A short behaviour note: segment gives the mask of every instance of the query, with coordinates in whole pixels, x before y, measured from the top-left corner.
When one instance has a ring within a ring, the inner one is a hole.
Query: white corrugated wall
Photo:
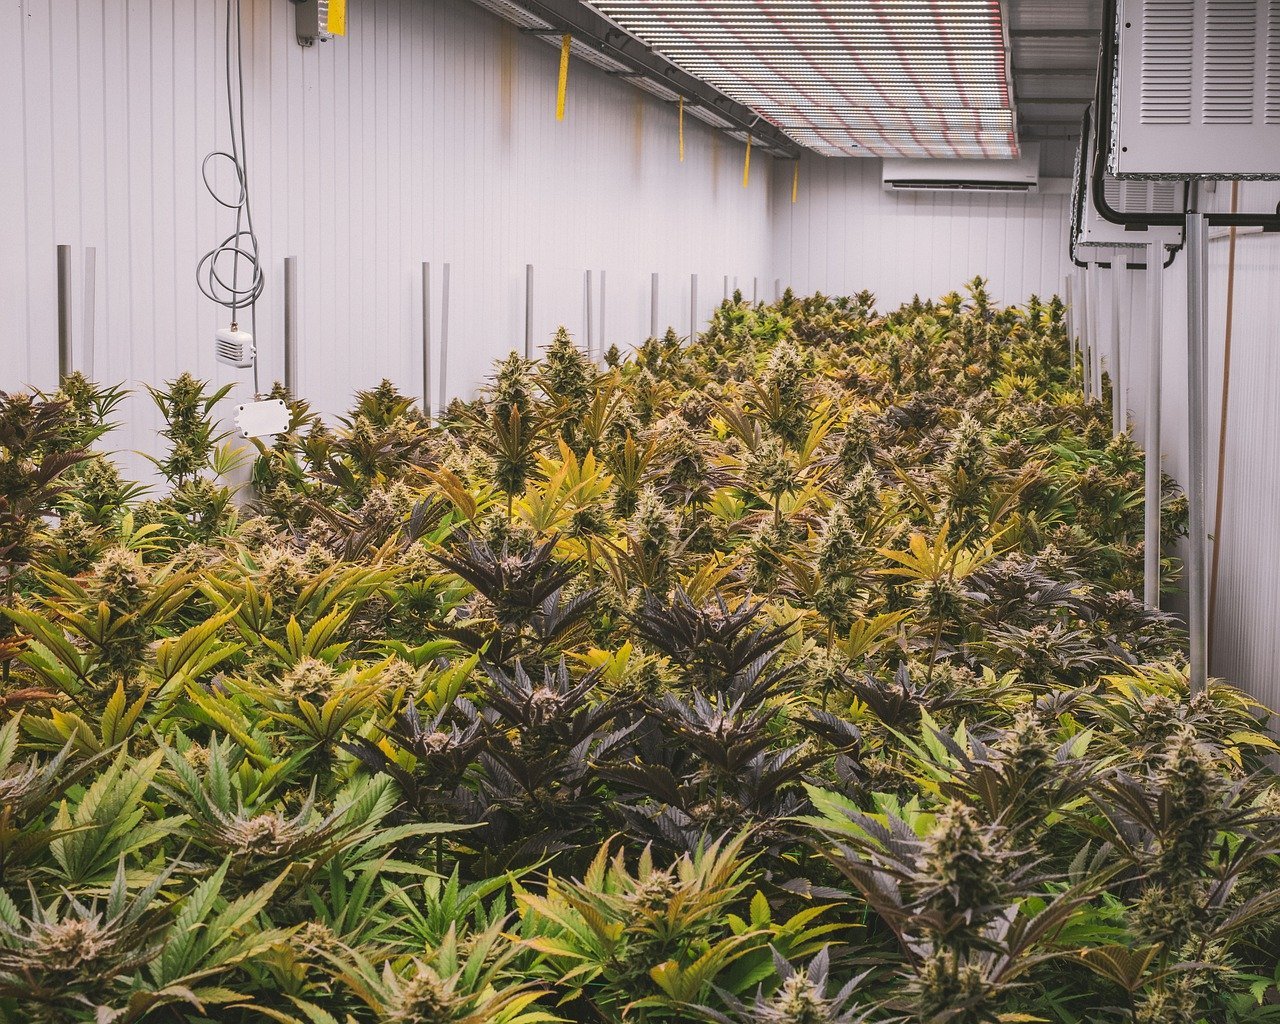
[[[452,263],[449,392],[468,395],[496,358],[524,342],[524,264],[535,264],[535,338],[542,345],[561,321],[583,338],[583,271],[607,271],[606,343],[634,344],[649,333],[651,272],[660,272],[660,324],[689,332],[689,276],[697,272],[702,316],[720,299],[726,273],[746,289],[769,278],[768,159],[754,159],[750,186],[742,186],[743,146],[687,118],[685,162],[678,161],[676,110],[576,60],[572,63],[566,121],[554,120],[559,51],[461,0],[361,0],[350,5],[349,37],[304,50],[294,40],[294,8],[285,0],[244,0],[250,183],[268,281],[258,321],[264,385],[282,374],[282,258],[296,254],[301,264],[300,392],[326,413],[345,409],[352,391],[388,377],[413,394],[421,392],[421,261],[432,261],[438,318],[441,263]],[[211,336],[227,315],[196,292],[198,258],[231,231],[231,220],[200,185],[203,155],[227,144],[222,48],[226,5],[220,0],[5,0],[0,12],[0,86],[8,112],[0,158],[0,389],[56,384],[55,245],[74,246],[76,321],[80,316],[80,270],[85,246],[97,248],[96,377],[153,384],[188,369],[219,384],[235,379],[240,401],[251,391],[248,373],[215,364]],[[157,420],[148,400],[134,396],[115,444],[154,451]]]
[[[909,300],[914,295],[937,296],[956,289],[979,274],[990,280],[994,296],[1005,302],[1020,302],[1034,292],[1046,297],[1059,292],[1067,269],[1067,196],[1059,194],[1014,195],[887,193],[881,187],[881,161],[866,159],[828,159],[806,156],[802,161],[793,205],[793,178],[779,166],[773,187],[774,249],[779,275],[800,291],[845,294],[865,288],[875,292],[882,310]]]

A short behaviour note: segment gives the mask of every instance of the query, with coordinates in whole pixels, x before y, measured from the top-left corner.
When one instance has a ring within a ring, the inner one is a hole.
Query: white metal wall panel
[[[978,195],[885,193],[878,160],[806,158],[802,159],[797,203],[791,204],[791,174],[777,174],[773,194],[774,248],[779,274],[799,290],[842,294],[865,287],[875,292],[883,309],[917,295],[935,296],[957,288],[978,274],[990,279],[995,295],[1003,301],[1019,301],[1034,292],[1046,297],[1060,291],[1067,268],[1067,195]]]
[[[661,272],[661,323],[688,332],[689,274],[699,272],[702,316],[720,299],[722,275],[769,277],[768,159],[754,159],[749,189],[741,187],[742,147],[687,119],[685,163],[678,162],[675,110],[575,60],[571,69],[567,121],[554,120],[558,52],[461,0],[365,0],[351,6],[348,37],[305,50],[294,42],[294,10],[286,0],[243,0],[250,184],[268,282],[258,321],[264,385],[282,373],[282,260],[300,257],[300,392],[326,413],[345,409],[352,391],[388,376],[413,394],[420,392],[420,262],[433,262],[435,311],[439,315],[440,266],[452,263],[449,392],[468,395],[497,358],[524,341],[524,265],[535,264],[536,342],[543,344],[562,320],[582,340],[583,270],[607,271],[607,343],[635,344],[649,332],[649,274]],[[214,363],[211,338],[226,314],[198,295],[193,274],[200,255],[230,233],[230,220],[200,185],[204,153],[227,145],[222,55],[225,7],[221,0],[10,0],[0,8],[0,87],[11,100],[6,146],[0,148],[0,289],[0,389],[56,383],[55,245],[72,244],[78,344],[83,247],[98,248],[96,375],[103,380],[153,383],[188,369],[219,384],[235,379],[240,401],[251,388],[249,375]],[[134,395],[115,445],[154,451],[157,419],[148,399]]]

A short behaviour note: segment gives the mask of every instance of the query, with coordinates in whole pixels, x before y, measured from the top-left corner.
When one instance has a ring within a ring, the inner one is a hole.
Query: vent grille
[[[1280,0],[1269,0],[1268,6],[1266,48],[1266,93],[1265,116],[1267,125],[1280,125]]]
[[[1106,203],[1110,208],[1121,213],[1139,213],[1148,212],[1162,214],[1182,212],[1179,201],[1178,184],[1170,181],[1152,182],[1130,179],[1120,180],[1108,174],[1104,176],[1103,192]]]
[[[1209,0],[1205,14],[1203,123],[1207,125],[1246,125],[1253,123],[1256,89],[1256,64],[1257,0]]]
[[[1191,123],[1193,50],[1196,0],[1145,0],[1142,43],[1142,93],[1141,114],[1144,125],[1185,125]]]

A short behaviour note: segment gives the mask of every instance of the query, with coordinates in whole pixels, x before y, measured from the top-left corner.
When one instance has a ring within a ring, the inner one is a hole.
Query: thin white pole
[[[696,340],[699,320],[698,315],[698,274],[691,274],[690,285],[690,340]]]
[[[86,377],[93,381],[95,373],[95,331],[96,309],[96,248],[88,246],[85,250],[84,269],[82,331],[83,337],[82,355],[83,371]]]
[[[1075,315],[1073,297],[1074,270],[1066,275],[1064,282],[1063,295],[1065,314],[1066,329],[1070,358],[1070,367],[1074,373],[1076,361],[1076,339],[1074,327]]]
[[[1145,442],[1146,453],[1144,527],[1144,602],[1149,608],[1158,609],[1160,604],[1162,463],[1162,408],[1163,264],[1164,244],[1157,241],[1147,245],[1148,319],[1148,361]]]
[[[724,289],[723,298],[726,303],[730,299],[729,275],[725,274],[724,277]]]
[[[525,358],[529,360],[533,359],[533,281],[534,269],[532,264],[526,264],[525,325]]]
[[[59,383],[72,372],[72,317],[70,260],[71,246],[59,243],[56,248],[56,271],[58,362],[58,377]]]
[[[600,355],[603,356],[605,350],[606,332],[606,272],[603,268],[600,272],[599,319],[599,347]]]
[[[432,389],[431,366],[432,324],[431,295],[431,265],[428,261],[421,264],[422,288],[422,370],[423,408],[425,414],[429,419],[432,414]]]
[[[1079,312],[1078,325],[1081,353],[1082,388],[1085,401],[1092,402],[1092,361],[1090,319],[1090,309],[1094,300],[1093,290],[1094,284],[1087,267],[1079,271]]]
[[[1122,373],[1121,314],[1121,281],[1126,277],[1127,255],[1125,249],[1115,248],[1112,259],[1111,327],[1110,333],[1111,361],[1110,371],[1112,390],[1112,419],[1114,436],[1121,434],[1127,426],[1126,404]]]
[[[1207,648],[1207,532],[1206,517],[1207,407],[1206,377],[1207,353],[1206,283],[1207,279],[1207,232],[1204,217],[1196,211],[1187,215],[1186,238],[1188,277],[1187,321],[1188,325],[1188,457],[1189,469],[1186,490],[1189,517],[1187,579],[1188,583],[1188,628],[1190,644],[1190,691],[1193,696],[1206,689],[1208,669]]]
[[[289,256],[284,258],[284,382],[286,390],[293,396],[297,395],[298,350],[297,345],[298,323],[297,313],[298,295],[298,256]],[[424,287],[427,287],[427,269],[430,264],[423,264],[424,272]],[[428,300],[424,293],[424,308]],[[424,343],[424,364],[426,349]]]
[[[650,337],[655,338],[658,336],[659,313],[659,274],[655,272],[651,274],[651,308]]]
[[[450,313],[451,263],[443,264],[441,304],[441,323],[438,384],[439,394],[437,409],[437,414],[443,414],[448,400],[447,384]]]
[[[588,359],[594,361],[593,310],[593,272],[589,269],[584,272],[584,309],[585,329],[586,351]]]

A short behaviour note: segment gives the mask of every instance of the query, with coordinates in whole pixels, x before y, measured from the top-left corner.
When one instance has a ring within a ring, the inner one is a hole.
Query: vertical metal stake
[[[603,356],[605,349],[605,342],[607,337],[606,330],[606,271],[602,269],[600,273],[600,299],[599,322],[599,347],[600,355]]]
[[[689,336],[691,341],[696,340],[698,323],[698,274],[691,274],[690,285],[690,329]]]
[[[651,313],[650,336],[655,339],[658,335],[659,311],[659,274],[655,272],[651,276]]]
[[[82,347],[82,365],[85,376],[92,381],[95,377],[95,331],[96,309],[96,248],[88,246],[85,250],[83,294],[82,327],[83,340]]]
[[[295,255],[284,258],[284,331],[283,376],[285,387],[291,396],[297,396],[297,384],[298,358],[297,341],[298,326],[297,315],[298,293],[298,259]],[[426,280],[426,269],[428,265],[424,263],[424,287]]]
[[[72,372],[72,317],[70,260],[71,246],[59,244],[56,249],[58,350],[58,378],[60,382]]]
[[[1158,609],[1160,605],[1162,458],[1161,427],[1163,275],[1164,244],[1157,241],[1147,245],[1148,329],[1147,404],[1144,442],[1146,451],[1144,527],[1144,602],[1149,608]]]
[[[1092,377],[1091,385],[1093,400],[1100,403],[1105,399],[1102,381],[1104,362],[1102,341],[1103,337],[1102,296],[1104,288],[1104,277],[1101,267],[1094,267],[1094,292],[1090,306],[1091,321],[1090,326]]]
[[[753,277],[753,297],[752,301],[755,305],[759,300],[759,281],[758,277]]]
[[[1079,311],[1077,323],[1081,356],[1082,393],[1086,403],[1092,400],[1089,319],[1089,309],[1092,303],[1092,280],[1086,268],[1079,272],[1079,296],[1078,301]]]
[[[432,386],[431,363],[432,325],[431,294],[431,263],[423,262],[421,266],[422,288],[422,388],[424,413],[429,419],[432,414]]]
[[[1073,293],[1074,271],[1067,274],[1064,283],[1063,298],[1065,310],[1065,322],[1070,358],[1070,366],[1074,373],[1076,362],[1076,341],[1074,329],[1075,314],[1073,304]]]
[[[524,355],[527,360],[532,360],[533,356],[533,275],[534,269],[532,264],[526,264],[525,328],[525,348]]]
[[[774,287],[774,301],[780,301],[782,297],[781,278],[775,278]]]
[[[589,269],[584,272],[584,307],[586,352],[588,360],[594,362],[593,309],[593,272]]]
[[[450,318],[450,299],[451,263],[443,264],[441,304],[441,329],[440,336],[438,386],[439,394],[437,409],[437,415],[443,415],[448,401],[447,377]]]
[[[1207,682],[1207,543],[1205,503],[1207,449],[1206,338],[1207,234],[1204,217],[1196,211],[1187,215],[1186,241],[1188,280],[1188,360],[1189,476],[1186,489],[1189,517],[1187,577],[1188,581],[1188,627],[1190,643],[1190,691],[1193,696],[1205,689]]]
[[[1110,334],[1111,362],[1110,372],[1112,391],[1112,413],[1113,437],[1121,434],[1127,426],[1126,401],[1123,380],[1121,333],[1121,283],[1126,273],[1127,257],[1123,249],[1118,248],[1113,251],[1112,263],[1111,326]]]
[[[723,299],[726,303],[730,298],[729,275],[725,274],[724,277],[724,288]]]

